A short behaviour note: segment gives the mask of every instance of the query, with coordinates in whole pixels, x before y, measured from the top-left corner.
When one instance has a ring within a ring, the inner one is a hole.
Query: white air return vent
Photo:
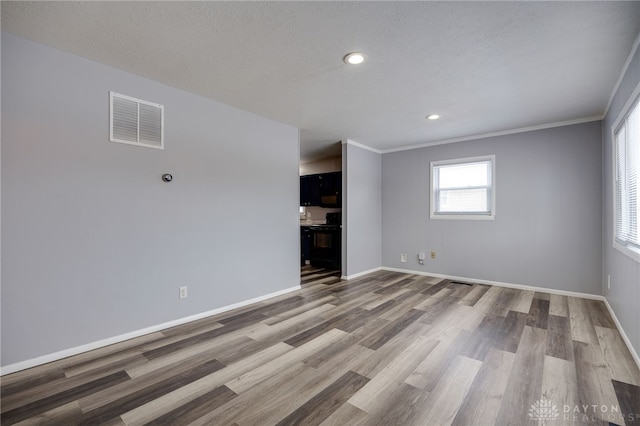
[[[164,111],[164,106],[117,93],[110,91],[110,141],[135,145],[158,149],[164,149],[163,139]]]

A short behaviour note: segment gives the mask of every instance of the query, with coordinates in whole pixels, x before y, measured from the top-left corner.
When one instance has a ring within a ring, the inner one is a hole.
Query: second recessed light
[[[349,65],[356,65],[360,64],[364,62],[366,58],[366,54],[359,52],[354,52],[347,54],[343,59],[344,62]]]
[[[431,114],[425,117],[428,119],[431,120],[436,120],[440,118],[441,117],[437,114]]]

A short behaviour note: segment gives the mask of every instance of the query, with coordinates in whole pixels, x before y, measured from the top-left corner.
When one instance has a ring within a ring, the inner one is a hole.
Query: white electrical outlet
[[[187,288],[188,287],[184,286],[179,288],[179,298],[182,299],[187,298],[188,295]]]
[[[402,263],[406,263],[407,261],[407,253],[401,253],[401,257],[400,255],[401,261]]]
[[[418,261],[420,264],[424,264],[425,262],[425,253],[418,253]]]

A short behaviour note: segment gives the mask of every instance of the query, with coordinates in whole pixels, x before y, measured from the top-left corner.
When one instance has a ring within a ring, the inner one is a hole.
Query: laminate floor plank
[[[287,416],[278,422],[277,426],[293,425],[298,425],[302,424],[311,426],[319,424],[328,418],[338,408],[342,405],[355,393],[368,383],[370,379],[348,370],[344,375]]]
[[[346,333],[336,329],[330,329],[325,333],[292,350],[285,353],[279,357],[248,372],[226,383],[227,387],[239,394],[255,386],[272,375],[287,368],[289,364],[301,361],[307,357],[328,345],[330,345],[346,335]]]
[[[162,426],[164,425],[181,426],[187,425],[210,412],[225,404],[237,396],[236,394],[225,386],[221,386],[167,413],[156,418],[146,425]]]
[[[322,375],[318,375],[316,370],[311,367],[306,367],[298,372],[292,372],[290,368],[283,370],[281,374],[273,375],[266,380],[248,390],[229,403],[228,409],[220,410],[217,416],[207,417],[205,423],[201,423],[201,418],[197,424],[227,424],[232,421],[240,425],[274,424],[291,414],[351,370],[352,366],[358,363],[370,353],[366,350],[362,351],[356,346],[352,346],[351,354],[340,362],[328,363]],[[252,408],[251,410],[244,409],[248,403]]]
[[[503,425],[525,425],[529,419],[527,415],[528,409],[540,399],[542,386],[542,375],[546,345],[546,330],[533,327],[525,326],[522,334],[521,341],[515,356],[514,362],[496,423]]]
[[[546,356],[544,362],[542,384],[542,397],[553,404],[558,407],[558,417],[553,420],[554,425],[564,425],[571,426],[576,424],[576,420],[573,416],[573,412],[574,408],[579,406],[578,389],[575,366],[573,362],[551,356]],[[568,406],[568,410],[564,409]]]
[[[589,306],[586,300],[573,297],[568,297],[569,315],[570,319],[572,339],[579,342],[597,344],[599,343],[597,337],[593,323],[589,311]]]
[[[620,405],[617,413],[610,413],[610,416],[607,416],[607,420],[613,422],[620,424],[624,421],[629,425],[634,425],[640,423],[640,386],[637,386],[615,380],[611,380]]]
[[[603,354],[598,344],[591,344],[578,341],[574,341],[574,354],[578,387],[578,394],[580,406],[588,407],[580,412],[590,418],[597,418],[603,421],[607,421],[607,413],[598,408],[604,406],[609,407],[620,406],[611,380],[610,371]]]
[[[89,425],[100,424],[115,418],[131,410],[154,400],[163,395],[186,385],[208,375],[225,367],[223,364],[214,359],[202,364],[195,368],[161,382],[159,382],[131,394],[122,397],[110,403],[98,407],[90,411],[85,411],[83,416],[80,420],[79,425]]]
[[[615,329],[596,326],[596,332],[604,358],[610,370],[612,379],[637,386],[640,386],[640,372],[632,356],[629,352],[620,333]]]
[[[459,303],[469,306],[474,306],[482,297],[489,289],[491,287],[484,285],[477,285],[458,302]]]
[[[569,318],[563,316],[549,315],[548,320],[547,346],[546,355],[570,361],[574,360],[573,351],[573,341],[571,337],[571,328]]]
[[[305,313],[318,307],[323,305],[327,305],[336,300],[335,296],[326,296],[316,300],[309,300],[305,299],[306,303],[298,307],[271,317],[261,322],[267,325],[274,325],[278,323],[292,318]]]
[[[599,300],[583,299],[583,301],[587,307],[589,311],[590,317],[594,326],[613,329],[617,329],[615,323],[608,310],[603,302]]]
[[[53,426],[62,425],[74,425],[82,416],[82,412],[77,401],[73,401],[56,407],[38,414],[25,420],[15,423],[15,425],[23,426],[32,425],[49,425]],[[10,424],[10,423],[3,418],[2,424]]]
[[[442,335],[438,343],[426,356],[405,381],[406,383],[423,390],[432,391],[444,373],[458,354],[461,348],[463,348],[462,343],[468,339],[470,332],[456,327],[452,327],[447,330],[447,335]]]
[[[254,369],[258,366],[265,364],[292,350],[292,347],[283,343],[279,343],[249,357],[241,362],[235,363],[175,390],[170,392],[122,415],[123,419],[130,425],[137,424],[141,425],[150,422],[156,417],[161,416],[186,404],[192,400],[213,391],[228,382]]]
[[[471,332],[468,338],[460,351],[460,354],[483,362],[490,349],[497,346],[501,340],[506,318],[495,314],[489,313],[473,332]]]
[[[49,411],[54,408],[74,401],[92,392],[95,392],[122,382],[130,380],[129,375],[122,371],[108,376],[97,379],[52,395],[14,408],[2,413],[2,424],[13,424],[31,417],[35,417],[42,412]]]
[[[640,417],[640,372],[605,304],[600,301],[475,283],[468,285],[449,279],[382,270],[348,281],[340,280],[340,272],[305,265],[301,270],[301,289],[229,311],[2,377],[0,384],[1,425],[74,425],[127,426],[151,424],[186,425],[270,426],[287,424],[356,426],[391,425],[513,425],[536,424],[579,425],[635,424]],[[536,419],[529,416],[537,403],[554,405],[560,413],[555,419]]]
[[[366,426],[372,424],[368,417],[367,413],[347,403],[344,403],[326,419],[320,424],[323,426],[343,426],[347,425],[354,426]]]
[[[534,301],[535,292],[531,291],[517,291],[515,296],[508,308],[510,310],[526,313],[530,312],[532,302]]]
[[[361,344],[374,350],[379,348],[389,341],[401,331],[419,319],[424,313],[421,311],[412,309],[394,321],[390,322],[387,326],[378,333],[373,334],[368,338],[364,340]]]
[[[351,397],[348,402],[352,405],[364,411],[371,413],[374,407],[380,404],[380,400],[384,400],[385,395],[394,392],[395,389],[401,386],[404,381],[424,358],[437,346],[439,342],[422,338],[418,338],[388,364],[368,383]]]
[[[432,425],[449,425],[453,422],[466,396],[482,365],[482,362],[462,356],[457,356],[446,370],[429,396],[421,405],[415,416],[408,420],[408,424],[417,426]]]
[[[519,304],[518,299],[518,293],[516,290],[508,288],[497,288],[495,287],[486,293],[490,295],[495,292],[495,297],[493,302],[493,306],[491,307],[491,311],[497,315],[506,316],[510,310],[514,310],[511,308]],[[527,306],[525,313],[529,313],[529,306]]]
[[[554,294],[550,294],[550,301],[549,314],[552,315],[564,317],[569,317],[568,297],[566,296]]]
[[[550,304],[549,300],[534,297],[531,303],[527,318],[526,325],[543,329],[547,329],[548,324],[549,304]]]
[[[169,352],[163,357],[154,356],[146,363],[138,365],[132,365],[126,369],[127,373],[133,378],[144,376],[153,372],[168,368],[172,368],[191,359],[198,359],[204,357],[212,359],[224,355],[230,350],[232,350],[248,342],[250,343],[251,339],[241,335],[229,333],[221,336],[218,340],[203,340],[190,346],[181,345],[182,347],[174,351]]]
[[[468,395],[463,401],[451,424],[460,426],[473,425],[495,424],[514,362],[515,354],[493,348],[488,353],[478,373],[469,390]]]
[[[368,416],[368,425],[405,425],[418,414],[420,408],[426,399],[430,396],[429,392],[424,391],[402,382],[398,387],[395,388],[385,395],[384,399],[379,401],[371,410]]]
[[[528,314],[514,311],[509,311],[505,318],[502,329],[500,331],[500,336],[495,346],[497,349],[501,349],[515,354],[519,346],[524,329],[527,320]]]

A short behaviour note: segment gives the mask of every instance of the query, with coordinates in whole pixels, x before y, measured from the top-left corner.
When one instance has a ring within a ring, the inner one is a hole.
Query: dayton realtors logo
[[[570,405],[566,404],[561,407],[562,411],[551,401],[543,397],[530,406],[528,416],[531,421],[542,421],[542,424],[560,419],[564,422],[570,422],[580,424],[594,423],[599,424],[603,421],[614,422],[619,422],[623,420],[631,423],[640,419],[640,414],[621,414],[619,406],[593,405]]]
[[[560,415],[557,406],[550,401],[544,398],[539,400],[535,403],[530,406],[528,415],[532,420],[541,421],[549,421],[556,420]]]

